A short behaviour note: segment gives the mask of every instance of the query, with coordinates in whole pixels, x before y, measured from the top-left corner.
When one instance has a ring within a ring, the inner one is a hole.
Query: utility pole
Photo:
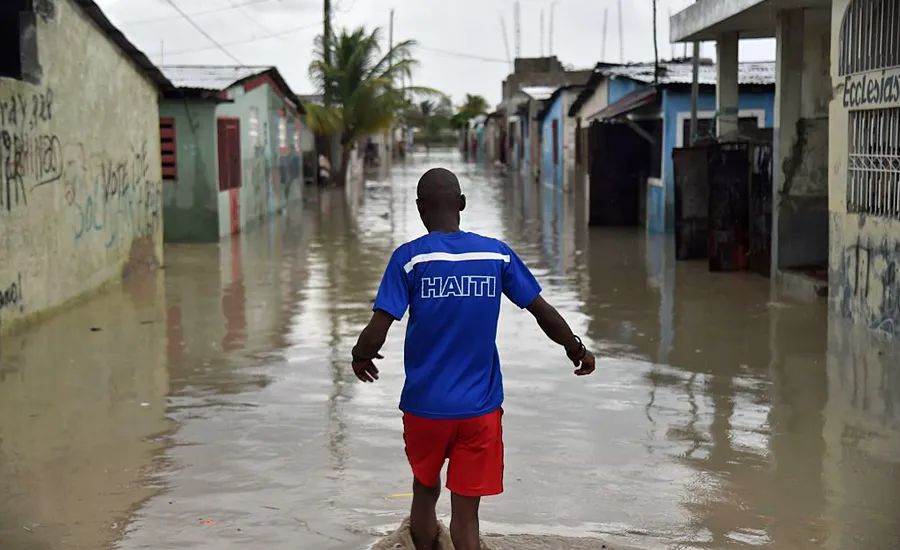
[[[393,66],[393,42],[394,20],[394,11],[393,7],[390,11],[389,20],[389,57],[388,62],[391,69]],[[388,140],[387,147],[389,158],[393,158],[393,145],[395,133],[395,127],[392,125],[389,139]],[[393,72],[391,75],[392,80],[391,85],[392,89],[394,84],[393,79]]]
[[[331,27],[331,0],[324,0],[323,21],[323,36],[322,40],[324,57],[323,61],[329,66],[331,62],[331,53],[330,49],[331,36],[332,32]],[[330,102],[330,84],[326,79],[325,86],[324,102],[327,106]]]
[[[653,22],[653,31],[654,53],[654,85],[658,84],[659,68],[659,58],[657,34],[657,0],[652,0]]]

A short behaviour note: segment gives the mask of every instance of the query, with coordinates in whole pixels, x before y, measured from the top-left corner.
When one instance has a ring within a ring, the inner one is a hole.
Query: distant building
[[[541,159],[541,177],[544,183],[561,190],[571,190],[571,181],[565,177],[565,170],[574,168],[575,164],[576,140],[576,120],[568,116],[569,109],[583,88],[579,85],[567,85],[556,89],[550,97],[544,102],[544,106],[537,116],[541,131],[542,154]]]
[[[160,108],[163,157],[165,236],[168,242],[201,241],[211,242],[240,231],[253,223],[272,217],[289,203],[301,199],[303,192],[303,155],[314,155],[314,139],[305,124],[303,105],[274,67],[194,66],[166,66],[161,68],[177,88],[166,95]]]
[[[172,85],[161,72],[116,29],[92,0],[5,0],[0,3],[0,236],[0,331],[4,332],[40,313],[59,306],[110,281],[159,265],[163,256],[162,189],[158,96]]]
[[[675,228],[675,178],[672,159],[674,150],[690,144],[690,93],[693,63],[689,60],[660,63],[658,77],[654,75],[654,63],[603,67],[589,82],[569,110],[569,115],[584,127],[589,127],[586,164],[590,191],[591,223],[599,225],[645,225],[650,232],[673,233]],[[772,127],[774,118],[774,84],[775,66],[773,62],[740,63],[737,118],[739,122],[738,129],[745,135],[756,135],[754,130]],[[715,136],[717,127],[726,113],[716,111],[715,64],[701,64],[699,75],[698,132],[703,138]]]

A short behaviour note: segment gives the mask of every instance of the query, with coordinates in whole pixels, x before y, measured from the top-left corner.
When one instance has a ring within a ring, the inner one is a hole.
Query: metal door
[[[709,202],[708,153],[705,147],[675,149],[672,154],[675,184],[675,213],[674,217],[676,256],[676,260],[690,260],[708,258]]]
[[[749,143],[722,143],[709,145],[709,271],[738,271],[748,269],[749,261],[749,194],[750,180]]]

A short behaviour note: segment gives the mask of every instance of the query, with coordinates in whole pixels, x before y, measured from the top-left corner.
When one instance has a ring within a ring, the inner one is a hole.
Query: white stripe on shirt
[[[415,256],[403,266],[406,273],[410,273],[415,266],[420,263],[435,261],[447,261],[452,262],[494,260],[510,263],[510,256],[493,252],[473,252],[453,254],[455,253],[432,252],[434,253],[420,254]]]

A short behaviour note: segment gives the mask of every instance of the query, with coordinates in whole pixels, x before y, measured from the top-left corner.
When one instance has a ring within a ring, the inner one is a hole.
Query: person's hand
[[[595,369],[595,358],[593,354],[587,351],[586,351],[580,360],[573,360],[574,366],[578,368],[573,372],[577,376],[584,376],[593,373]]]
[[[352,361],[352,367],[354,372],[358,379],[364,382],[372,383],[379,378],[379,372],[372,359],[358,359]],[[384,359],[381,355],[376,353],[375,359]]]

